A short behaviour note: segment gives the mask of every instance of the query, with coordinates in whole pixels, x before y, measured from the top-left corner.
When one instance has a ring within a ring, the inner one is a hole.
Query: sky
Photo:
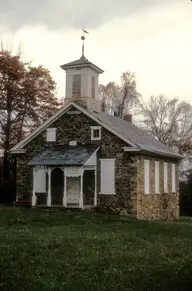
[[[129,70],[136,73],[137,89],[146,99],[151,95],[164,94],[171,98],[175,97],[192,102],[192,1],[188,0],[72,0],[32,0],[0,0],[0,37],[6,46],[15,50],[21,45],[24,58],[32,61],[35,66],[40,64],[49,69],[58,87],[58,97],[63,97],[65,93],[65,73],[59,66],[81,57],[81,28],[85,27],[89,32],[85,41],[85,57],[105,71],[100,78],[100,83],[105,84],[110,81],[119,81],[122,73]]]

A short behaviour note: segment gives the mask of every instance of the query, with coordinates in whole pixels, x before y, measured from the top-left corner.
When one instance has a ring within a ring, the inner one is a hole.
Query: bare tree
[[[151,96],[149,100],[145,102],[140,103],[140,111],[142,118],[142,127],[150,134],[156,138],[160,141],[166,144],[172,148],[176,150],[181,154],[192,154],[192,107],[189,103],[181,101],[177,98],[169,99],[165,96],[161,95],[159,96]]]
[[[120,80],[120,84],[114,82],[110,82],[106,85],[100,85],[100,99],[102,103],[102,110],[107,112],[111,115],[114,111],[118,117],[122,118],[124,113],[130,111],[133,107],[135,105],[140,101],[141,94],[137,92],[135,74],[128,71],[128,72],[123,73]]]

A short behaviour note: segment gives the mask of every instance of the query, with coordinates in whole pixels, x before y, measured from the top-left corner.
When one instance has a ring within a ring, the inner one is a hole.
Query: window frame
[[[81,96],[81,89],[82,79],[82,75],[80,74],[74,74],[72,77],[72,96]],[[78,82],[79,80],[80,84],[78,84],[79,89],[78,93],[76,89],[77,85],[74,84],[78,81],[74,79],[76,78],[74,77],[77,77],[78,75],[79,79]]]
[[[91,126],[91,140],[93,141],[96,140],[94,141],[98,140],[101,140],[101,126]],[[99,137],[94,137],[94,130],[99,130]]]

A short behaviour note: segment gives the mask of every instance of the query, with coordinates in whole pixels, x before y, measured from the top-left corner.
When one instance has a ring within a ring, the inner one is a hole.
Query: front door
[[[67,203],[70,204],[79,204],[80,190],[80,177],[68,177],[67,180]]]

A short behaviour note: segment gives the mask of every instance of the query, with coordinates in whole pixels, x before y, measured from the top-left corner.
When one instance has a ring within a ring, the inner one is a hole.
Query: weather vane
[[[88,34],[90,33],[83,28],[82,30],[83,32],[83,36],[82,34],[81,38],[83,42],[82,47],[82,57],[80,58],[85,58],[84,51],[84,44],[85,38],[84,34],[87,33]]]

